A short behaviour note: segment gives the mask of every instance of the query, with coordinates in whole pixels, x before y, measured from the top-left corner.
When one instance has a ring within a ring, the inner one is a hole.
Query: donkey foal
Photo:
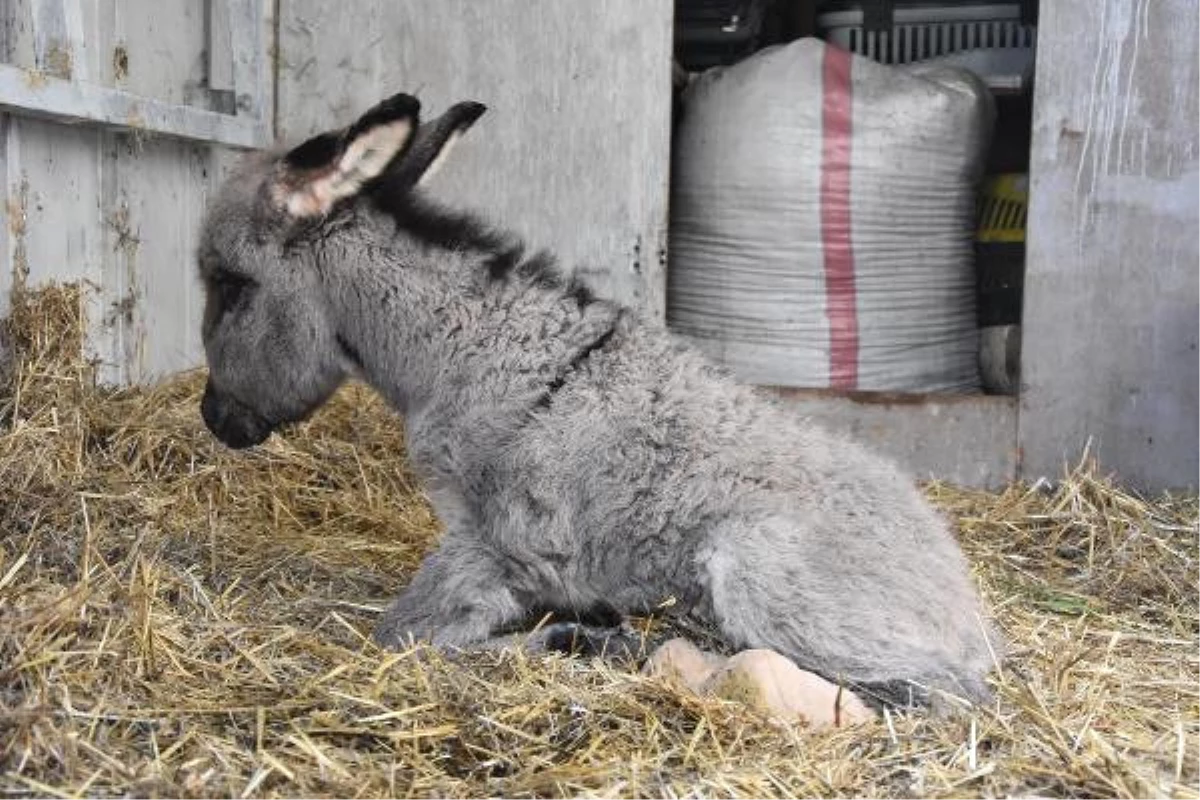
[[[288,152],[253,154],[218,193],[204,226],[198,260],[207,298],[202,331],[210,370],[201,413],[216,437],[234,448],[258,444],[280,425],[307,417],[350,375],[362,376],[405,416],[409,457],[423,477],[446,534],[378,624],[374,637],[388,647],[418,639],[446,648],[483,647],[539,607],[643,613],[674,597],[677,609],[716,627],[737,648],[771,648],[829,679],[926,701],[934,690],[982,699],[993,658],[988,625],[949,527],[895,466],[780,409],[634,313],[563,276],[547,255],[527,256],[516,238],[429,203],[418,188],[455,139],[485,111],[479,103],[460,103],[432,122],[420,125],[418,100],[397,94],[348,127],[317,136]]]

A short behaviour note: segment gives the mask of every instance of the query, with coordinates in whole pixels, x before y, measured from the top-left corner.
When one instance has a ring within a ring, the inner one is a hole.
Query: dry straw
[[[7,333],[17,357],[0,395],[0,794],[8,796],[496,796],[1197,796],[1197,502],[1185,497],[1138,498],[1082,466],[1053,487],[1014,486],[999,495],[930,486],[931,497],[959,521],[963,544],[1015,652],[997,676],[995,705],[949,719],[892,716],[861,728],[820,733],[768,722],[740,706],[698,699],[625,671],[576,659],[499,654],[449,662],[429,653],[383,653],[364,638],[376,615],[437,537],[437,523],[404,461],[400,422],[365,389],[350,386],[309,423],[255,451],[235,454],[214,443],[197,416],[202,377],[194,373],[147,390],[98,390],[80,353],[80,296],[69,286],[17,297]]]

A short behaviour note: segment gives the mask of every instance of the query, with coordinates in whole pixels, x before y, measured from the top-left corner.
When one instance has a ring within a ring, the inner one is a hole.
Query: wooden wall
[[[438,198],[476,210],[523,233],[532,245],[551,248],[603,292],[642,307],[660,319],[664,316],[673,2],[669,0],[438,0],[359,0],[348,14],[346,4],[311,0],[288,0],[279,10],[278,133],[290,141],[345,122],[383,97],[402,90],[417,94],[431,117],[458,100],[485,102],[490,109],[456,148],[452,158],[429,186]]]
[[[207,199],[234,153],[213,143],[224,133],[252,142],[267,135],[230,112],[234,107],[262,114],[271,84],[245,72],[263,67],[273,4],[250,0],[220,0],[242,23],[216,55],[227,59],[224,93],[209,90],[213,54],[207,16],[219,0],[10,0],[0,8],[0,185],[5,193],[0,230],[0,314],[4,311],[14,284],[33,286],[53,281],[83,281],[88,288],[89,354],[98,361],[102,380],[117,383],[148,381],[200,363],[199,288],[194,265],[195,238]],[[234,77],[244,82],[233,92]]]

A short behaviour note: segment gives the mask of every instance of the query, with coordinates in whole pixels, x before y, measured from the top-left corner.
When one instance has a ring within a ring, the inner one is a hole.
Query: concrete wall
[[[1023,375],[1019,428],[1023,476],[1058,475],[1064,462],[1075,460],[1089,441],[1102,464],[1130,483],[1150,489],[1198,485],[1198,196],[1197,17],[1195,0],[1047,0],[1041,3],[1025,297]]]
[[[278,135],[292,141],[346,122],[383,97],[402,90],[419,95],[429,116],[462,99],[485,102],[490,110],[464,139],[429,187],[441,199],[476,210],[521,232],[532,245],[551,248],[602,292],[640,306],[659,318],[664,314],[673,2],[669,0],[358,0],[349,14],[345,4],[314,0],[290,0],[279,8]]]
[[[895,460],[919,480],[942,480],[965,486],[999,489],[1016,478],[1017,405],[1014,398],[976,394],[950,395],[913,395],[859,392],[844,394],[821,390],[774,389],[781,405],[832,430],[841,431]]]

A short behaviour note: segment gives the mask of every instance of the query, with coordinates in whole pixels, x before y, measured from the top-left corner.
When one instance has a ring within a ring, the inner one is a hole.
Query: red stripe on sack
[[[826,311],[830,328],[830,386],[839,389],[856,389],[858,382],[859,342],[854,255],[851,238],[850,188],[852,111],[851,53],[827,44],[823,61],[823,107],[820,205],[821,233],[826,289]]]

